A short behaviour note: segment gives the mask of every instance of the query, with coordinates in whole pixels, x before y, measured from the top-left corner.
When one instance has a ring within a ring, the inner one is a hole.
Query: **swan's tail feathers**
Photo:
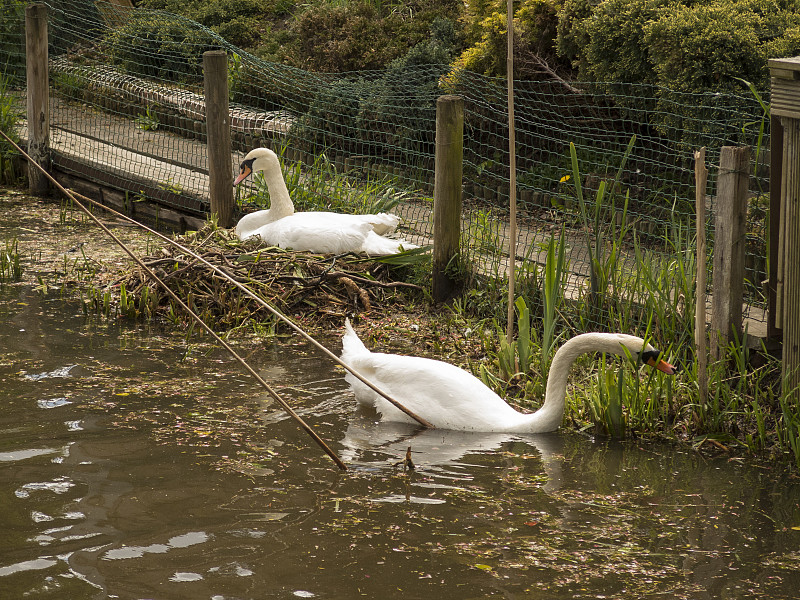
[[[410,243],[403,239],[395,239],[379,235],[373,230],[368,233],[362,247],[365,253],[372,256],[379,255],[385,255],[396,254],[406,250],[417,248],[418,246]]]
[[[373,226],[373,230],[379,235],[384,235],[393,232],[399,224],[400,218],[396,215],[388,213],[378,213],[371,215],[365,215]]]
[[[346,364],[350,365],[356,356],[370,353],[352,327],[349,318],[345,319],[345,333],[342,340],[342,351],[341,358]]]

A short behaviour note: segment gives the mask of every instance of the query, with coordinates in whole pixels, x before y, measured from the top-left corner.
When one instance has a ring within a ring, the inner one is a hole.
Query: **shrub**
[[[284,50],[284,59],[299,67],[321,72],[334,72],[339,73],[358,70],[375,70],[384,68],[393,60],[404,56],[408,50],[427,39],[433,21],[440,17],[448,18],[455,23],[461,8],[460,0],[418,0],[393,7],[385,7],[369,0],[359,0],[345,5],[323,4],[313,5],[298,15],[291,27],[293,41]]]
[[[779,57],[770,53],[777,51],[794,55],[800,53],[800,2],[795,0],[780,2],[769,0],[716,0],[709,3],[699,3],[691,6],[659,7],[656,19],[646,25],[644,40],[648,47],[653,68],[660,85],[676,90],[691,91],[705,90],[722,91],[743,90],[738,78],[743,78],[755,84],[758,89],[769,89],[769,74],[766,67],[768,58]]]
[[[581,79],[588,81],[610,81],[640,83],[656,83],[656,77],[649,59],[649,52],[645,40],[645,25],[656,17],[658,9],[665,5],[674,6],[674,0],[605,0],[594,7],[590,0],[571,0],[562,9],[558,35],[558,49],[561,55],[570,61]]]
[[[413,47],[402,57],[391,62],[378,79],[368,81],[364,78],[339,80],[320,89],[307,113],[302,116],[292,129],[293,144],[300,144],[303,149],[323,149],[334,146],[339,150],[354,154],[391,155],[393,159],[414,166],[415,156],[421,153],[432,154],[435,134],[435,99],[439,95],[438,80],[448,70],[456,38],[453,23],[445,19],[437,19],[431,26],[430,39]]]
[[[183,15],[212,30],[234,45],[244,48],[253,48],[260,45],[270,35],[271,21],[277,21],[290,14],[295,8],[295,0],[279,0],[275,2],[265,3],[255,0],[212,0],[189,2],[174,0],[143,0],[141,6],[153,9],[161,9]]]
[[[321,152],[329,148],[334,148],[338,151],[354,154],[364,154],[357,123],[362,101],[369,90],[369,85],[362,79],[343,79],[321,87],[307,111],[292,127],[290,134],[290,145],[310,152]]]
[[[0,71],[0,129],[16,143],[21,143],[17,132],[17,126],[24,116],[19,102],[10,92],[10,78]],[[16,149],[4,139],[0,137],[0,184],[14,184],[21,178],[22,172],[20,161],[20,156]]]
[[[129,73],[147,77],[162,78],[175,82],[202,82],[202,56],[203,52],[220,48],[224,43],[210,31],[186,19],[156,11],[136,11],[125,25],[109,31],[104,41],[108,47],[111,60]]]
[[[544,71],[561,71],[569,64],[560,58],[555,51],[559,8],[563,0],[523,0],[514,13],[514,37],[515,79],[535,79]],[[492,76],[504,76],[506,72],[507,46],[507,10],[505,1],[484,2],[477,0],[467,0],[466,31],[470,45],[460,56],[458,67]]]
[[[25,9],[26,3],[22,0],[4,0],[0,5],[0,58],[0,70],[8,79],[8,83],[25,84],[25,37],[24,33],[25,23]]]
[[[582,80],[655,84],[674,90],[698,92],[715,91],[741,91],[741,84],[736,78],[743,78],[756,84],[759,89],[767,89],[768,83],[767,58],[797,54],[800,50],[800,0],[711,0],[707,2],[664,0],[604,0],[596,4],[591,0],[566,0],[559,15],[558,51],[563,57],[571,61]]]

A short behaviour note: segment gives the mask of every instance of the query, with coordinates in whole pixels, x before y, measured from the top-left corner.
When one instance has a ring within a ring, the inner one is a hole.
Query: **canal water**
[[[800,598],[800,479],[775,468],[725,456],[712,457],[646,440],[614,442],[568,432],[531,436],[457,433],[378,423],[373,413],[357,412],[340,370],[312,348],[289,337],[272,342],[243,337],[236,346],[350,466],[344,473],[219,349],[165,330],[86,317],[79,306],[20,285],[3,285],[0,296],[0,598],[118,599],[397,599],[754,598]],[[417,469],[404,471],[401,462],[409,446]],[[325,341],[338,352],[336,336]]]

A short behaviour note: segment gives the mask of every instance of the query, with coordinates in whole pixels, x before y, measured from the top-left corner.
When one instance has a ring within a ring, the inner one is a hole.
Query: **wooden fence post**
[[[714,360],[720,360],[734,333],[740,335],[742,327],[742,308],[744,288],[744,267],[747,200],[750,166],[750,148],[725,146],[721,150],[715,209],[715,239],[713,257],[712,315],[711,332],[711,349]]]
[[[438,303],[452,297],[457,282],[446,271],[453,258],[459,254],[461,226],[464,106],[462,97],[451,95],[443,95],[437,99],[434,198],[434,242],[432,262],[433,280],[433,297]]]
[[[233,193],[232,150],[230,126],[227,56],[224,50],[204,51],[203,58],[205,99],[206,109],[208,166],[209,170],[210,212],[217,215],[219,225],[226,228],[233,225]]]
[[[28,153],[33,160],[49,171],[49,88],[47,6],[37,2],[26,7],[26,58]],[[29,190],[31,194],[40,196],[47,195],[49,188],[49,180],[33,164],[29,164],[28,169]]]

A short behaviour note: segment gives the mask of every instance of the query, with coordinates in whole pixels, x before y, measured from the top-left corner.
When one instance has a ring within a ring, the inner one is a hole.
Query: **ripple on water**
[[[177,582],[190,582],[202,580],[203,576],[200,574],[192,572],[176,572],[173,576],[169,577],[170,581]]]
[[[60,367],[51,371],[34,374],[25,374],[23,378],[30,381],[38,381],[46,379],[71,377],[71,370],[78,365],[73,364],[68,366]]]
[[[160,554],[165,553],[174,548],[184,548],[203,543],[211,539],[210,535],[204,532],[190,532],[170,538],[166,544],[153,544],[146,546],[124,546],[108,550],[102,557],[105,560],[121,560],[135,558],[140,558],[146,554],[151,553]]]
[[[65,493],[71,488],[75,486],[71,479],[65,476],[60,476],[49,482],[30,482],[23,485],[15,491],[15,496],[19,498],[29,498],[32,491],[47,491],[59,494]]]
[[[0,462],[15,462],[39,456],[62,452],[63,448],[58,449],[54,448],[35,448],[33,449],[28,449],[5,452],[0,453]]]
[[[73,404],[64,397],[56,397],[58,398],[42,399],[37,400],[37,406],[42,409],[49,409],[58,408],[63,406]]]
[[[3,577],[26,571],[41,570],[47,569],[57,564],[58,561],[47,557],[42,557],[32,560],[24,561],[3,567],[0,567],[0,577]]]

